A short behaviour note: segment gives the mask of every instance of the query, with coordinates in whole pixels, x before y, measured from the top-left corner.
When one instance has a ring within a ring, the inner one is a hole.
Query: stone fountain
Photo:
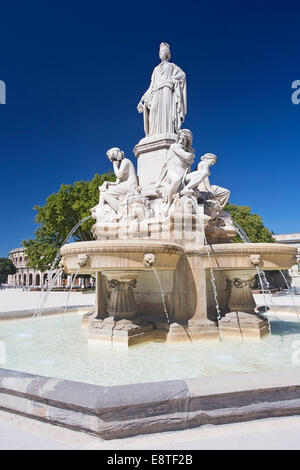
[[[132,345],[152,340],[189,341],[226,336],[261,338],[269,333],[269,322],[256,312],[251,288],[257,269],[270,270],[287,269],[296,263],[296,249],[287,245],[256,243],[235,244],[231,242],[236,235],[230,215],[223,210],[230,196],[229,190],[210,183],[210,170],[218,158],[210,152],[200,157],[195,171],[191,170],[196,156],[192,146],[193,136],[190,130],[181,128],[187,111],[185,73],[176,65],[170,62],[170,46],[162,42],[159,53],[161,62],[153,71],[150,85],[138,104],[138,112],[143,113],[145,136],[133,149],[137,160],[137,174],[133,164],[119,148],[111,148],[106,154],[113,166],[116,183],[106,182],[100,187],[99,205],[91,209],[95,223],[92,230],[95,240],[68,244],[61,248],[62,264],[68,273],[91,273],[96,275],[96,306],[84,317],[88,324],[90,338]]]

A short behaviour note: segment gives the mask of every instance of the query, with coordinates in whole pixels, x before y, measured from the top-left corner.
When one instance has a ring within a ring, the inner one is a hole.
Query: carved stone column
[[[234,270],[230,271],[223,271],[227,279],[228,288],[230,289],[229,307],[229,311],[219,322],[221,334],[227,336],[237,336],[243,338],[261,338],[270,333],[269,325],[267,319],[260,315],[255,313],[256,304],[254,300],[251,288],[254,280],[255,272],[252,270]]]
[[[113,272],[109,277],[108,284],[111,289],[111,293],[110,298],[107,309],[108,316],[114,317],[115,321],[122,319],[131,319],[136,316],[137,308],[133,291],[137,284],[137,280],[130,275],[126,278],[125,276],[120,277],[116,275],[115,277],[119,277],[119,279],[114,278]]]
[[[255,273],[251,271],[230,271],[223,273],[227,276],[227,281],[228,289],[230,289],[230,296],[228,306],[230,311],[237,311],[249,313],[255,313],[255,309],[256,305],[252,292],[252,286],[255,279]]]

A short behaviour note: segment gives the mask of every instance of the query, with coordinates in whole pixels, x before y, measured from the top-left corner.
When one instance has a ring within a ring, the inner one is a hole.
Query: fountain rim
[[[74,242],[64,245],[60,250],[62,256],[70,254],[93,253],[125,252],[129,250],[133,253],[139,252],[148,253],[146,252],[163,253],[184,253],[184,249],[181,245],[173,243],[153,240],[150,241],[146,240],[98,240],[79,242]]]
[[[206,247],[200,247],[198,251],[202,256],[207,256],[207,248],[209,249],[211,256],[216,255],[249,254],[272,254],[297,255],[297,248],[287,244],[269,243],[226,243],[222,244],[213,244]]]

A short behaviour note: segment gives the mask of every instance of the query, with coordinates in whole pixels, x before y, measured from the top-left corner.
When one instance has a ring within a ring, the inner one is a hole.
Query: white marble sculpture
[[[215,165],[218,159],[213,153],[207,153],[201,157],[201,158],[196,171],[189,174],[186,179],[187,185],[181,192],[181,194],[185,194],[192,187],[197,186],[196,190],[198,202],[203,204],[210,205],[211,209],[211,215],[214,220],[214,217],[212,212],[214,212],[216,217],[224,209],[229,199],[230,193],[229,189],[223,188],[221,186],[211,185],[209,179],[211,166]]]
[[[99,187],[100,193],[99,204],[91,210],[94,217],[95,218],[103,216],[113,210],[116,215],[119,212],[121,199],[132,190],[138,186],[138,182],[135,168],[131,160],[124,157],[124,152],[115,147],[108,150],[106,154],[113,165],[114,172],[117,178],[115,182],[104,182],[102,186]]]
[[[161,43],[160,48],[159,55],[161,62],[154,70],[152,74],[150,86],[141,99],[137,108],[139,112],[144,114],[144,128],[146,136],[150,136],[162,134],[173,134],[178,132],[185,117],[187,111],[186,92],[186,79],[185,74],[176,64],[169,62],[171,57],[170,50],[170,46],[166,43]]]
[[[214,220],[224,208],[228,201],[230,196],[230,192],[229,190],[216,185],[211,185],[209,180],[210,172],[210,167],[214,165],[217,161],[216,155],[208,153],[201,157],[201,158],[196,171],[187,174],[185,180],[185,185],[180,193],[182,196],[191,194],[195,192],[199,203],[204,203],[209,209],[208,211]]]
[[[192,144],[193,136],[190,130],[186,129],[183,129],[179,131],[177,138],[177,142],[172,144],[169,149],[166,162],[162,169],[162,171],[157,185],[155,190],[163,196],[164,200],[163,213],[166,217],[173,202],[174,195],[179,192],[181,185],[183,185],[186,178],[194,161],[194,151],[192,148]]]

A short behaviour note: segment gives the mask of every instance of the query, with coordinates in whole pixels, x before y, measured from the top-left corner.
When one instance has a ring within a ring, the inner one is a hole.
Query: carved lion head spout
[[[89,257],[89,255],[85,253],[86,254],[79,254],[77,258],[77,262],[76,263],[78,267],[82,267],[87,265]]]
[[[64,268],[66,267],[66,263],[64,257],[62,257],[58,265],[58,267],[63,269]]]
[[[251,254],[249,258],[250,258],[250,261],[252,265],[257,266],[262,266],[263,262],[260,254]]]
[[[144,255],[144,266],[147,267],[152,267],[154,264],[156,260],[156,258],[155,254],[151,253],[148,253]]]

